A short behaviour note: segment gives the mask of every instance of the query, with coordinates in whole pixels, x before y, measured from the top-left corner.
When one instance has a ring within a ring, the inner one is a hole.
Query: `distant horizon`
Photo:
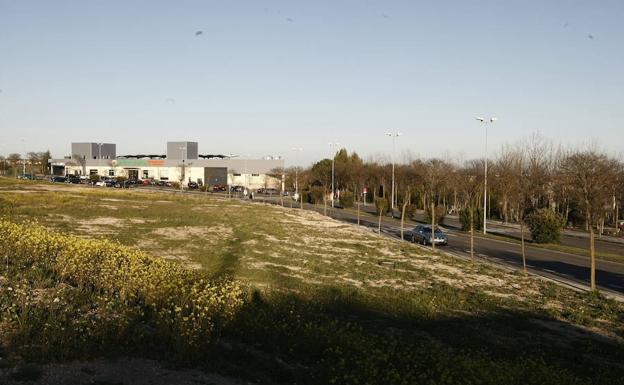
[[[419,160],[440,159],[460,165],[468,161],[483,159],[484,153],[470,157],[460,152],[446,152],[431,156],[424,156],[408,149],[397,152],[394,160],[396,164],[407,164],[413,161]],[[279,154],[266,154],[262,155],[213,152],[202,151],[201,142],[198,142],[198,154],[203,155],[222,155],[234,158],[260,159],[266,157],[279,157],[285,160],[285,167],[297,166],[302,167],[308,167],[324,159],[331,159],[331,153],[312,159],[308,162],[304,159],[299,159],[295,156],[290,157]],[[596,150],[614,158],[624,161],[624,151],[616,152],[607,150],[594,141],[574,145],[557,142],[536,132],[532,134],[538,136],[543,142],[555,148],[563,150],[585,150],[589,149]],[[349,155],[355,153],[366,162],[377,162],[381,164],[388,164],[392,162],[392,152],[377,152],[368,154],[343,146],[336,147],[335,153],[345,148]],[[505,148],[522,144],[523,140],[529,140],[530,135],[514,142],[504,143],[495,148],[488,147],[488,159],[496,159]],[[166,155],[166,141],[163,150],[154,152],[144,151],[136,151],[117,152],[117,157],[122,157],[126,155]],[[71,155],[71,150],[61,155],[51,151],[52,159],[62,159]],[[6,157],[12,153],[19,153],[16,151],[11,151],[4,153],[0,151],[0,156]],[[82,141],[68,143],[68,149],[71,148],[71,143],[99,143],[97,142]],[[44,152],[48,149],[30,150],[19,155],[23,155],[28,152]],[[119,143],[107,142],[99,142],[102,143],[119,145]]]
[[[536,1],[452,1],[424,4],[406,1],[293,3],[285,0],[269,0],[259,3],[188,0],[184,3],[140,0],[131,2],[19,1],[0,0],[0,52],[11,52],[0,63],[0,154],[50,150],[55,157],[66,156],[71,142],[95,141],[117,143],[119,153],[161,153],[167,141],[182,138],[199,142],[201,153],[248,154],[254,157],[282,156],[288,164],[308,165],[332,154],[327,142],[336,142],[365,158],[391,158],[393,141],[384,134],[389,131],[404,133],[396,142],[396,157],[410,153],[419,158],[446,157],[470,159],[483,158],[484,132],[474,116],[499,117],[488,133],[489,158],[505,144],[512,144],[536,132],[568,148],[594,143],[611,155],[621,157],[624,150],[624,30],[624,2],[613,0],[591,3],[574,1],[564,4]]]

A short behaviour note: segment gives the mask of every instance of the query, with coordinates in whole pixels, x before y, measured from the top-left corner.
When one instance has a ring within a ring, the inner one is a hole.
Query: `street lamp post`
[[[484,187],[484,192],[483,215],[483,234],[485,235],[487,232],[487,204],[488,200],[487,191],[488,164],[487,146],[488,142],[487,140],[488,128],[488,124],[492,124],[499,119],[495,118],[497,117],[492,117],[487,119],[480,117],[476,117],[476,120],[480,121],[483,125],[485,129],[485,163],[484,168],[485,166]]]
[[[386,135],[392,138],[392,140],[393,148],[391,157],[392,161],[392,178],[391,199],[391,209],[394,210],[395,206],[395,141],[397,137],[401,136],[401,132],[387,132]]]
[[[299,165],[295,164],[295,173],[296,171],[295,180],[295,193],[298,197],[298,169]],[[299,160],[298,159],[297,154],[302,151],[303,151],[303,148],[292,148],[293,151],[295,151],[295,163]]]
[[[331,189],[332,193],[331,198],[331,207],[334,208],[335,187],[335,152],[333,152],[332,155],[332,176]],[[330,142],[329,144],[330,148],[337,148],[340,144],[337,142]]]

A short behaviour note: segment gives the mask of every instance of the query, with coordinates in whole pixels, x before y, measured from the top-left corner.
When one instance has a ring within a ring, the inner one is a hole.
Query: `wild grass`
[[[76,282],[101,263],[84,263],[60,279],[55,269],[31,268],[9,261],[0,284],[2,307],[14,298],[7,291],[8,284],[20,291],[20,297],[36,298],[46,292],[48,302],[32,302],[15,328],[0,328],[0,336],[6,357],[16,354],[41,360],[79,358],[125,353],[184,357],[183,362],[265,383],[410,384],[414,383],[453,384],[547,383],[551,384],[616,383],[624,377],[624,306],[599,296],[578,293],[538,280],[430,252],[413,245],[380,237],[370,232],[308,212],[206,197],[62,186],[62,191],[41,185],[18,189],[0,178],[0,215],[27,233],[34,221],[54,231],[49,237],[65,237],[69,243],[96,242],[97,247],[152,259],[139,250],[174,262],[165,262],[174,271],[188,271],[188,286],[199,277],[211,282],[233,279],[248,289],[239,308],[200,347],[201,354],[184,354],[194,350],[183,343],[154,346],[140,337],[154,332],[153,311],[137,317],[135,302],[116,301],[114,307],[105,307],[99,284],[86,286]],[[79,333],[67,325],[83,322],[91,310],[122,315],[92,326],[102,334]],[[56,296],[73,310],[63,315],[54,311]],[[161,296],[146,278],[141,296]],[[35,355],[44,344],[66,352],[59,357],[49,350]],[[132,341],[115,349],[117,340]],[[144,313],[150,301],[139,301]],[[10,255],[14,247],[9,244],[4,254]],[[184,335],[170,328],[169,335]],[[112,253],[97,253],[101,259]],[[121,243],[117,247],[104,239]],[[120,264],[120,274],[127,270]],[[37,330],[54,330],[46,334]]]

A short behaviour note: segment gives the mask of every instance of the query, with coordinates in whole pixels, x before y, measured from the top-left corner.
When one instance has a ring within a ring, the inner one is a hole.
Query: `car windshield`
[[[427,233],[431,233],[431,227],[425,227],[424,229],[423,227],[423,232]],[[436,227],[435,229],[435,233],[436,235],[440,234],[444,234],[440,229]]]

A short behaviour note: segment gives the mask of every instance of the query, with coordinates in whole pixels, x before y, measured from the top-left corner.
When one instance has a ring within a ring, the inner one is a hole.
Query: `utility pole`
[[[297,147],[299,148],[292,148],[293,152],[294,150],[295,152],[295,193],[297,197],[299,193],[298,190],[298,170],[299,166],[296,163],[298,163],[298,158],[297,154],[302,151],[303,151],[303,148]]]

